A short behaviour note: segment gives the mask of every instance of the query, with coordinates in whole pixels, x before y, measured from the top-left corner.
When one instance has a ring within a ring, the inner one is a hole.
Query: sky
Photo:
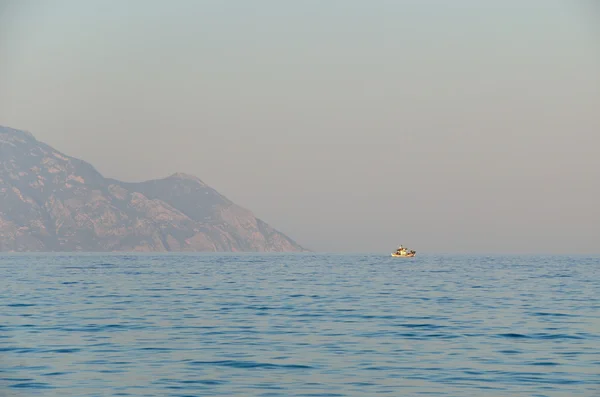
[[[451,253],[600,253],[600,6],[592,0],[328,0],[283,1],[279,0],[127,0],[0,0],[0,125],[27,130],[56,149],[92,163],[104,176],[130,181],[161,178],[178,171],[194,175],[309,249],[327,252],[390,252],[401,243],[420,252]]]

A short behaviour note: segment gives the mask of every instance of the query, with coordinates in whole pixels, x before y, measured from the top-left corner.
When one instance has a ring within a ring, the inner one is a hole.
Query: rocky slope
[[[250,211],[236,205],[194,176],[175,174],[167,178],[139,183],[127,183],[103,177],[88,163],[68,156],[37,140],[29,133],[0,126],[0,251],[88,251],[93,252],[116,251],[225,251],[282,252],[305,251],[300,245],[255,217]]]

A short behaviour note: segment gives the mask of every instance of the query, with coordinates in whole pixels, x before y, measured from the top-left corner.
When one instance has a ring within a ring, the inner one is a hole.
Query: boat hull
[[[413,257],[416,255],[413,253],[403,255],[392,253],[391,256],[394,257]]]

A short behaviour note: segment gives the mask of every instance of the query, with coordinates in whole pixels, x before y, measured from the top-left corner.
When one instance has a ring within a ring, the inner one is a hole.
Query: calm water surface
[[[578,257],[422,256],[411,259],[372,255],[220,255],[0,255],[0,396],[367,396],[383,394],[394,396],[600,396],[600,257]]]

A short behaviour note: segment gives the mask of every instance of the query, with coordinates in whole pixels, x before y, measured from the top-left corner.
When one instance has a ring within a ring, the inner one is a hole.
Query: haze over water
[[[307,248],[324,252],[373,252],[378,254],[0,254],[0,396],[128,396],[353,397],[378,395],[599,397],[600,389],[600,258],[597,254],[600,231],[600,116],[600,35],[597,2],[570,0],[335,1],[227,0],[180,1],[137,0],[0,0],[0,125],[26,130],[63,153],[92,163],[106,177],[135,181],[161,178],[176,172],[191,173]],[[28,227],[11,224],[33,208],[19,204],[61,207],[25,198],[14,185],[9,186],[18,199],[0,201],[4,225],[14,236]],[[417,251],[417,258],[399,260],[388,255],[400,242]],[[32,170],[27,160],[22,172],[5,174],[13,181]],[[29,223],[62,225],[43,216]],[[546,255],[490,255],[481,253],[542,253]]]
[[[387,252],[402,242],[421,252],[486,253],[598,253],[600,178],[600,116],[600,15],[596,1],[580,0],[350,0],[254,1],[66,0],[40,1],[0,0],[0,125],[30,130],[37,138],[70,155],[89,161],[108,177],[129,181],[151,180],[179,172],[193,174],[307,248],[327,252]]]
[[[398,259],[383,255],[269,254],[110,255],[80,254],[0,255],[0,389],[8,396],[272,396],[367,396],[385,394],[392,396],[598,396],[600,385],[600,257],[578,256],[449,256],[422,255],[412,259]]]

